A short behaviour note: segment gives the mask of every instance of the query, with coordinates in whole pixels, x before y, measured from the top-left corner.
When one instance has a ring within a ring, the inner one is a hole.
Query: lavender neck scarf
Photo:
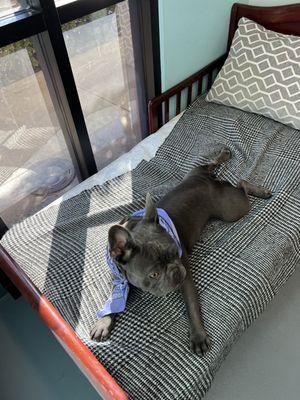
[[[112,294],[106,302],[101,310],[97,311],[97,316],[100,318],[110,314],[119,313],[125,311],[126,303],[129,291],[129,284],[124,274],[120,271],[118,267],[110,255],[109,249],[109,245],[107,245],[106,250],[106,259],[108,264],[114,276]],[[178,234],[174,225],[171,219],[165,210],[157,207],[157,212],[159,220],[159,223],[173,239],[177,245],[179,257],[183,256],[182,255],[182,249]],[[134,212],[131,216],[135,217],[139,217],[145,215],[145,209]]]

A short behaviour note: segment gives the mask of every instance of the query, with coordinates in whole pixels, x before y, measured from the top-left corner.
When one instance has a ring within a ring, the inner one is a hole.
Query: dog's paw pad
[[[230,159],[232,155],[231,152],[232,151],[228,148],[224,148],[221,150],[221,154],[224,160],[225,161]]]
[[[267,189],[263,189],[262,194],[262,198],[267,199],[271,197],[272,195],[272,194],[271,190]]]
[[[93,340],[98,342],[102,342],[108,339],[112,330],[113,326],[113,321],[111,317],[109,316],[105,316],[97,321],[90,331],[90,338]]]
[[[210,340],[207,334],[200,332],[202,333],[193,334],[191,335],[190,342],[191,351],[196,354],[199,355],[203,355],[209,351],[211,344]]]

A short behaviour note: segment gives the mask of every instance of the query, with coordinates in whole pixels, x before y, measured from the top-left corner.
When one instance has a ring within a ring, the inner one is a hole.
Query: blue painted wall
[[[297,3],[300,1],[290,0],[251,0],[248,3],[251,5],[264,6],[270,6],[283,5],[288,4]]]
[[[8,294],[0,300],[0,400],[102,400],[68,355],[58,343],[54,337],[23,298],[14,301]]]
[[[160,36],[162,80],[162,90],[165,90],[182,80],[225,52],[229,25],[229,19],[231,7],[234,2],[249,3],[248,0],[237,1],[229,0],[159,0]]]
[[[165,90],[182,80],[225,52],[226,46],[229,23],[229,19],[231,7],[234,2],[240,2],[246,4],[268,6],[288,4],[298,2],[294,0],[210,0],[159,0],[160,35],[162,82],[162,90]]]
[[[185,0],[159,0],[160,36],[161,61],[162,79],[162,90],[166,90],[224,53],[226,46],[230,12],[232,4],[237,2],[245,4],[268,6],[296,3],[300,0]]]

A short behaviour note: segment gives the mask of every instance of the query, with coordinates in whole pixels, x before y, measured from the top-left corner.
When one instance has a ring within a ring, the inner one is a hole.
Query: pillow
[[[241,18],[230,49],[229,55],[208,94],[206,100],[260,114],[271,118],[276,121],[289,125],[300,130],[300,37],[282,34],[271,31],[246,18]]]

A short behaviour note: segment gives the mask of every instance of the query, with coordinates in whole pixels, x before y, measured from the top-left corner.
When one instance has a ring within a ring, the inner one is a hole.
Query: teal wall
[[[234,2],[239,2],[245,4],[268,6],[295,3],[295,0],[223,0],[159,0],[160,35],[162,86],[163,91],[182,80],[225,52],[229,25],[229,19],[231,7]]]
[[[248,0],[239,1],[225,0],[159,0],[160,35],[162,82],[162,90],[165,90],[182,80],[225,52],[229,25],[229,19],[231,7],[234,2],[248,3]]]
[[[285,5],[286,4],[299,3],[299,1],[291,0],[249,0],[249,2],[248,2],[250,5],[265,6]]]

